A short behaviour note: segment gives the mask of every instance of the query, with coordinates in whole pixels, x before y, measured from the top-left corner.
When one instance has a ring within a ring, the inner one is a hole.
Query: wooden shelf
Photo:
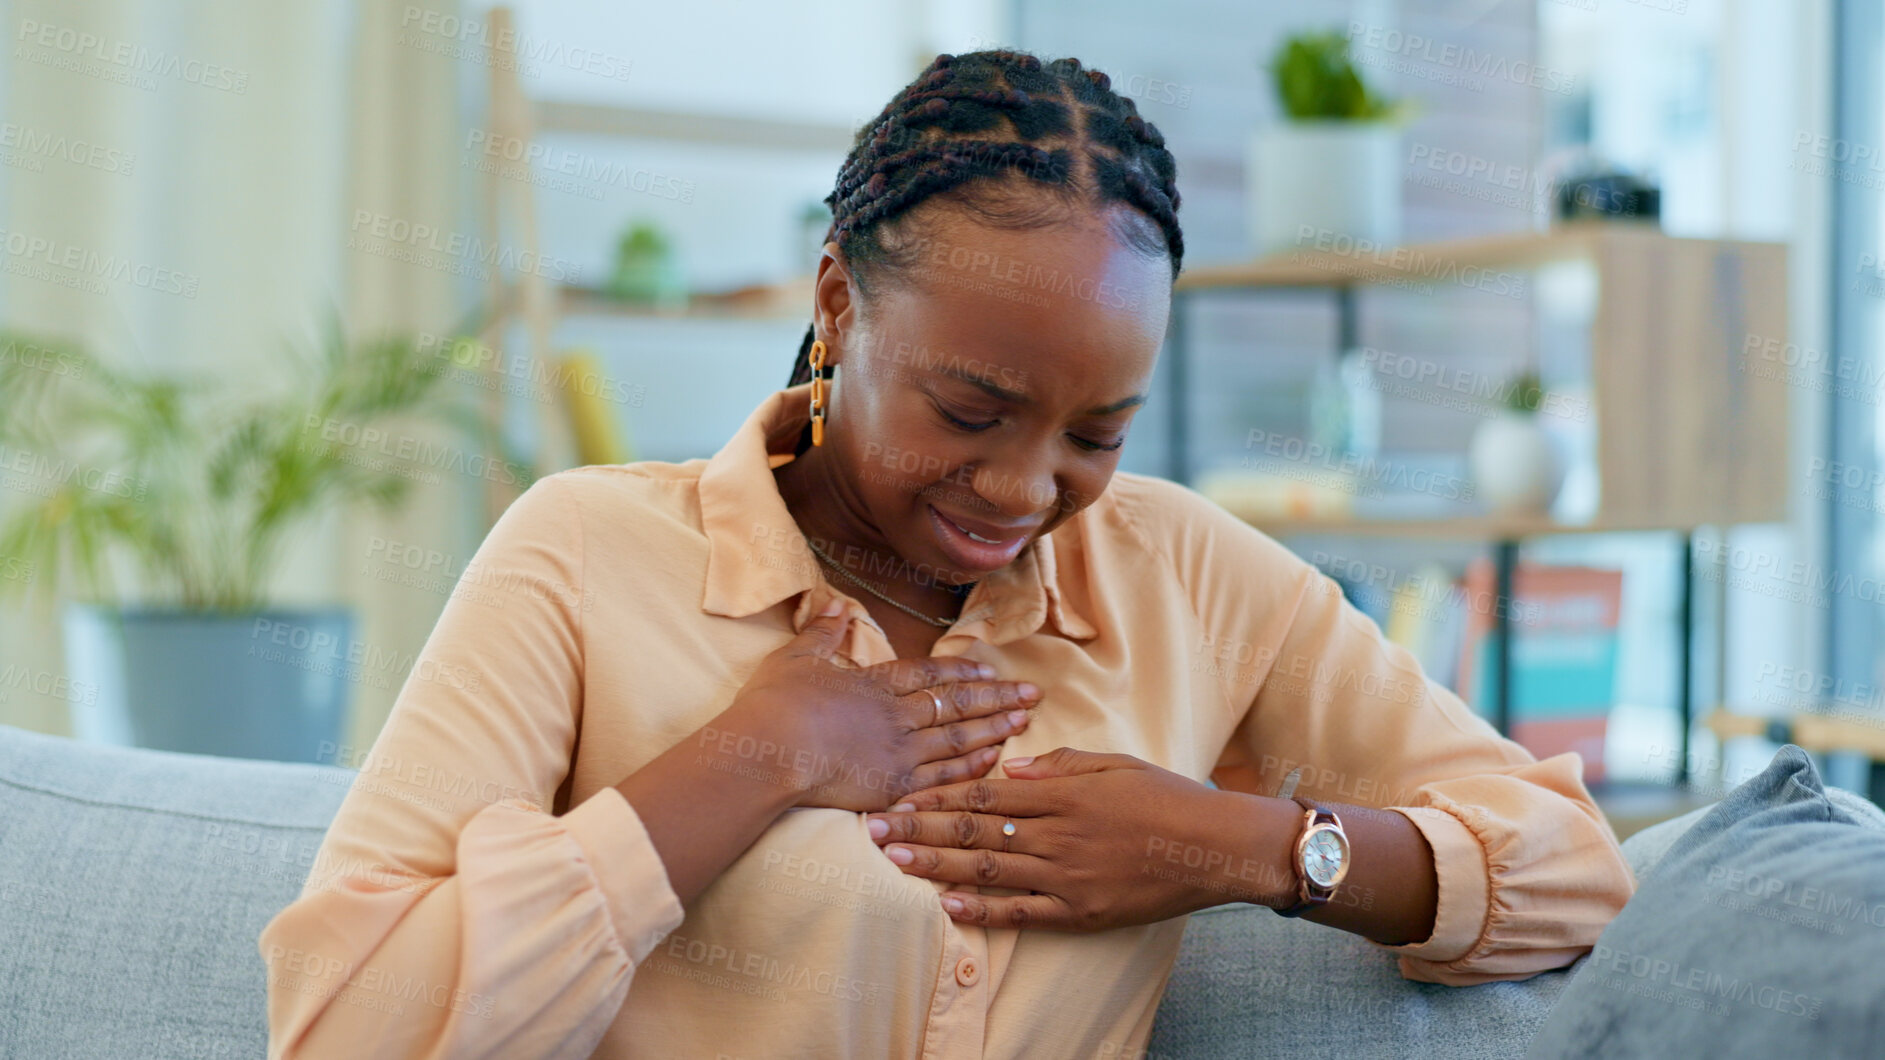
[[[1653,225],[1632,223],[1583,222],[1566,224],[1546,232],[1523,232],[1340,253],[1309,247],[1285,251],[1250,262],[1200,266],[1186,270],[1175,284],[1179,291],[1248,288],[1297,287],[1333,287],[1416,282],[1442,283],[1467,268],[1494,269],[1526,268],[1589,256],[1601,241],[1613,236],[1651,238],[1667,242],[1713,243],[1705,240],[1680,240],[1662,235]]]
[[[568,286],[561,289],[561,314],[566,317],[581,316],[601,316],[643,319],[749,320],[810,322],[813,280],[806,276],[779,284],[759,285],[723,292],[691,294],[685,305],[668,308],[624,301],[600,289]]]
[[[1785,734],[1783,739],[1811,752],[1857,751],[1875,761],[1885,761],[1885,713],[1873,717],[1849,704],[1833,703],[1834,712],[1820,714],[1794,711],[1776,715],[1749,713],[1718,709],[1707,718],[1707,726],[1722,740]]]
[[[1612,523],[1569,524],[1556,522],[1545,516],[1520,516],[1483,515],[1427,519],[1389,519],[1345,518],[1339,519],[1295,518],[1258,513],[1226,506],[1233,514],[1275,538],[1308,534],[1467,540],[1516,540],[1551,535],[1658,532],[1681,532],[1695,529],[1695,525],[1666,522],[1628,524]]]
[[[668,111],[591,102],[539,100],[534,103],[539,131],[589,134],[619,138],[701,143],[744,148],[846,154],[852,145],[855,130],[838,124],[818,124],[776,119],[758,119],[698,112]]]

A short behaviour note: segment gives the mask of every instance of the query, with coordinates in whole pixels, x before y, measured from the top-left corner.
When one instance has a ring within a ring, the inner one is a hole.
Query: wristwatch
[[[1294,796],[1293,791],[1301,773],[1299,769],[1292,772],[1279,791],[1279,797],[1292,798],[1305,809],[1303,828],[1295,844],[1292,862],[1298,879],[1298,902],[1288,907],[1275,909],[1279,915],[1293,918],[1326,904],[1345,877],[1350,865],[1350,844],[1337,815],[1304,796]]]

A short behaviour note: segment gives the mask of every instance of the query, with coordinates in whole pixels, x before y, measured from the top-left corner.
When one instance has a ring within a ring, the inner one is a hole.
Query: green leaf
[[[148,601],[201,609],[242,610],[263,606],[286,539],[297,526],[330,508],[357,502],[385,509],[409,497],[413,470],[398,458],[322,438],[319,424],[340,423],[353,433],[443,427],[466,444],[496,450],[494,433],[477,412],[470,388],[448,387],[450,361],[399,335],[348,342],[337,316],[328,316],[313,350],[289,349],[283,356],[290,382],[277,393],[239,401],[211,380],[180,375],[151,375],[110,366],[72,343],[0,330],[0,350],[10,341],[53,352],[59,371],[46,369],[47,357],[0,357],[0,444],[25,452],[28,466],[46,469],[45,480],[15,494],[24,501],[0,520],[0,551],[35,565],[34,587],[103,599],[117,595],[109,560],[116,554],[130,559]],[[23,581],[0,581],[0,595],[23,592]]]
[[[1273,56],[1269,67],[1279,102],[1288,118],[1295,121],[1330,120],[1376,121],[1394,120],[1403,113],[1402,103],[1386,100],[1370,91],[1348,55],[1348,40],[1339,29],[1319,33],[1305,32],[1286,39]]]

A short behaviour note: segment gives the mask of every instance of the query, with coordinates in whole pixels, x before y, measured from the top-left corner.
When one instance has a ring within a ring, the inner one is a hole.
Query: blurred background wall
[[[1593,153],[1656,177],[1668,234],[1789,242],[1794,343],[1827,347],[1832,181],[1799,168],[1798,137],[1831,129],[1831,3],[1745,0],[1357,0],[1309,5],[1099,0],[816,0],[786,6],[717,0],[676,6],[516,0],[515,74],[536,122],[535,153],[519,166],[492,105],[491,10],[478,0],[376,3],[8,0],[0,9],[10,41],[0,58],[0,129],[11,129],[0,188],[10,252],[0,278],[0,320],[22,331],[66,337],[126,367],[200,373],[257,394],[291,385],[275,367],[285,345],[313,343],[331,315],[352,335],[446,335],[489,304],[490,267],[450,245],[454,235],[514,248],[530,238],[573,298],[555,320],[555,347],[588,349],[627,395],[616,409],[635,459],[709,457],[762,397],[784,383],[806,316],[796,304],[719,312],[622,312],[594,297],[612,281],[624,234],[639,222],[659,234],[678,280],[697,295],[788,284],[811,269],[826,194],[852,133],[938,52],[1013,45],[1103,68],[1165,134],[1178,159],[1189,267],[1250,259],[1246,168],[1250,135],[1280,118],[1264,64],[1290,32],[1338,29],[1369,79],[1416,106],[1403,132],[1402,233],[1409,242],[1539,230],[1547,221],[1542,179],[1568,157]],[[431,629],[450,584],[390,579],[387,542],[416,544],[460,570],[489,525],[486,478],[445,472],[420,482],[396,514],[330,509],[297,533],[273,590],[282,605],[351,604],[375,654],[410,659]],[[1236,461],[1251,427],[1302,434],[1335,317],[1327,298],[1306,294],[1198,306],[1191,430],[1200,465]],[[1530,556],[1623,569],[1625,641],[1610,757],[1618,775],[1658,775],[1677,722],[1668,702],[1679,633],[1670,539],[1640,536],[1541,541]],[[1465,368],[1499,374],[1522,361],[1534,322],[1526,306],[1388,291],[1362,305],[1363,341],[1379,348],[1442,348]],[[0,721],[56,734],[73,731],[57,599],[41,595],[0,605]],[[1715,699],[1747,698],[1763,664],[1823,669],[1825,609],[1730,593],[1719,608],[1728,655],[1702,659],[1725,675]],[[1460,454],[1475,424],[1428,402],[1384,399],[1381,446],[1410,454]],[[1722,532],[1780,561],[1826,563],[1825,506],[1797,497],[1790,522]],[[352,688],[351,738],[370,744],[405,675],[389,665]],[[1122,467],[1154,474],[1167,468],[1168,400],[1143,413]],[[11,251],[21,238],[134,263],[130,279],[100,277]],[[1802,387],[1794,393],[1795,464],[1825,456],[1826,395]],[[1466,562],[1478,545],[1368,545],[1381,563]],[[530,235],[514,215],[490,229],[490,188],[531,192]],[[541,421],[527,400],[506,408],[507,434],[526,452]],[[1519,176],[1520,191],[1432,165],[1436,159]],[[443,232],[448,250],[420,255],[395,232]],[[54,135],[96,146],[104,156],[32,149]]]

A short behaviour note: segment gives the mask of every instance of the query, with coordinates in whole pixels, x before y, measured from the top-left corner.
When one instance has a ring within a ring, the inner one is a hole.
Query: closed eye
[[[990,420],[983,422],[965,420],[950,413],[946,410],[937,405],[937,410],[947,421],[958,429],[972,433],[981,431],[996,425],[1000,420]]]
[[[1000,421],[999,417],[986,420],[969,419],[953,414],[937,400],[931,402],[939,415],[955,429],[968,433],[977,433],[998,425]],[[1119,450],[1125,442],[1123,437],[1111,442],[1102,442],[1070,433],[1068,437],[1081,449],[1091,452],[1107,452]]]

